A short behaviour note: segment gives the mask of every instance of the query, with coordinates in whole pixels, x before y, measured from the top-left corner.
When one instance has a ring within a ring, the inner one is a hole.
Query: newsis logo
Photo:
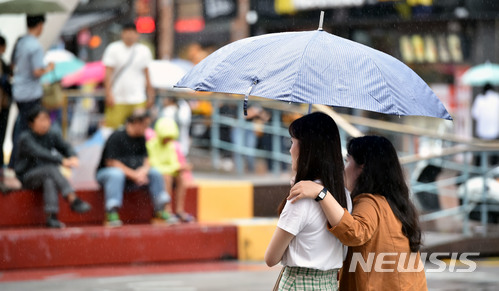
[[[419,272],[423,270],[427,261],[433,264],[438,268],[430,268],[425,271],[431,273],[443,272],[447,270],[450,272],[458,272],[467,273],[475,271],[477,266],[475,262],[467,258],[470,257],[478,257],[480,253],[475,252],[461,253],[437,252],[429,254],[423,252],[419,257],[417,253],[369,253],[365,261],[362,253],[354,252],[352,256],[349,272],[355,272],[359,266],[365,272]]]

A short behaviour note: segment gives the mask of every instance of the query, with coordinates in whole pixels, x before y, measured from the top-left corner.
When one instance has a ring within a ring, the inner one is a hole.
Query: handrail
[[[323,105],[313,105],[314,109],[326,113],[334,119],[341,131],[354,138],[364,134],[356,126],[362,126],[377,130],[408,136],[412,138],[422,137],[449,142],[452,146],[440,149],[437,153],[423,154],[417,153],[413,146],[416,143],[409,143],[409,154],[400,157],[400,162],[410,170],[414,170],[417,163],[425,161],[448,169],[462,171],[463,175],[439,181],[438,186],[450,185],[454,181],[465,182],[470,178],[470,174],[477,174],[482,175],[485,183],[488,169],[483,160],[480,168],[469,165],[465,162],[452,161],[452,156],[460,155],[467,156],[474,152],[481,152],[482,160],[486,158],[493,152],[499,152],[499,142],[481,140],[474,138],[465,138],[454,134],[437,132],[433,130],[400,123],[338,113],[330,107]],[[248,129],[250,125],[246,124],[240,111],[236,118],[226,117],[221,117],[215,108],[217,103],[225,101],[243,101],[243,96],[232,94],[210,93],[198,92],[194,93],[174,90],[159,90],[158,97],[172,96],[183,99],[192,99],[211,101],[214,105],[214,112],[211,117],[213,137],[211,143],[213,160],[220,160],[219,149],[232,151],[238,154],[250,154],[261,157],[272,158],[275,164],[288,161],[289,157],[286,153],[279,152],[280,137],[286,136],[286,132],[280,123],[280,112],[286,111],[307,114],[307,108],[301,104],[294,104],[252,96],[251,100],[259,102],[263,107],[273,110],[273,122],[263,126],[265,132],[273,134],[273,149],[271,153],[260,150],[250,149],[238,143],[233,144],[222,141],[219,137],[218,126],[225,125]],[[469,235],[468,213],[476,207],[476,202],[469,201],[465,187],[462,205],[451,209],[444,209],[423,215],[419,218],[423,221],[432,220],[447,216],[464,215],[463,226],[463,234]],[[92,92],[86,92],[79,90],[65,90],[64,94],[70,98],[102,98],[105,91],[100,89]],[[411,183],[413,192],[422,191],[442,195],[435,182],[428,183],[418,182],[413,179]],[[481,198],[481,222],[485,227],[487,223],[487,212],[495,207],[485,201],[488,194],[485,186]]]
[[[437,133],[434,131],[410,125],[391,122],[374,119],[363,117],[344,114],[339,114],[347,121],[353,124],[360,125],[382,130],[406,134],[431,137],[431,138],[440,139],[457,143],[472,145],[483,148],[484,150],[488,148],[499,148],[499,142],[491,141],[486,141],[475,138],[464,138],[455,134],[445,133]]]

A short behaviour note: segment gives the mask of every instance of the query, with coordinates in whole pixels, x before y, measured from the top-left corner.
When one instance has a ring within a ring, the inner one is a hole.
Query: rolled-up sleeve
[[[355,199],[354,200],[353,211],[351,215],[345,208],[344,214],[340,221],[336,226],[329,228],[330,232],[334,234],[344,245],[351,246],[360,246],[369,241],[378,228],[380,213],[380,208],[374,199],[370,194],[363,194]]]

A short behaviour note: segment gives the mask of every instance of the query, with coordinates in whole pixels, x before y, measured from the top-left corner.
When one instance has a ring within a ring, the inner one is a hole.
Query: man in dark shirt
[[[106,226],[120,226],[122,223],[117,212],[122,205],[124,191],[147,186],[149,190],[154,206],[155,216],[152,222],[160,222],[175,223],[175,217],[165,210],[165,206],[171,201],[170,195],[166,192],[163,177],[158,171],[150,167],[146,147],[145,132],[150,122],[150,118],[145,110],[138,110],[128,117],[124,128],[119,129],[112,134],[106,142],[97,171],[97,181],[103,186],[105,197],[105,206],[107,214]]]
[[[78,166],[78,159],[74,151],[70,145],[64,141],[60,135],[50,130],[51,124],[49,113],[41,107],[35,107],[29,112],[28,117],[29,130],[24,131],[19,138],[18,144],[17,161],[15,165],[15,171],[18,178],[22,183],[25,188],[36,190],[41,188],[43,192],[45,211],[47,214],[47,226],[53,228],[63,228],[64,224],[57,219],[57,214],[59,210],[58,192],[60,191],[62,195],[70,204],[73,211],[80,213],[88,212],[91,208],[89,204],[79,199],[68,181],[61,173],[60,166],[71,168]]]

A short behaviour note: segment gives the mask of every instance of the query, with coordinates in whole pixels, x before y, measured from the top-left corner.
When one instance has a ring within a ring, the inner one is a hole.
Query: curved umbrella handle
[[[248,102],[249,96],[254,86],[258,83],[257,81],[253,81],[253,83],[248,89],[248,90],[245,95],[244,102],[244,116],[248,116],[247,115]]]

